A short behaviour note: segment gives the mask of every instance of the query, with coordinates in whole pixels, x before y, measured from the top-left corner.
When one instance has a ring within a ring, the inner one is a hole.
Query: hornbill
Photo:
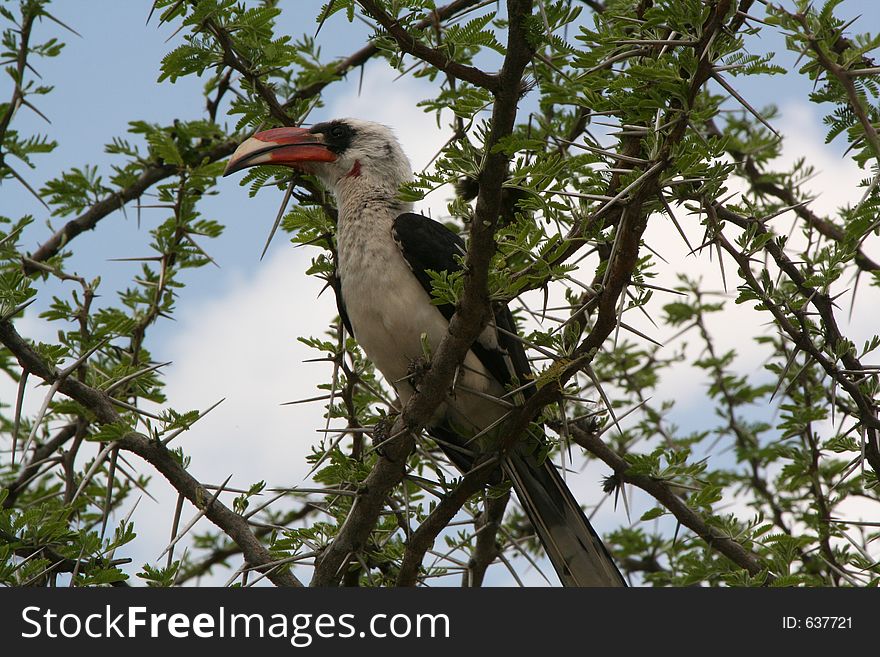
[[[259,164],[287,165],[317,176],[335,196],[338,210],[337,242],[338,268],[337,302],[344,326],[405,403],[414,392],[413,367],[424,354],[424,340],[433,350],[445,335],[454,306],[432,304],[432,280],[427,271],[452,272],[461,268],[460,258],[465,252],[465,241],[442,224],[410,211],[412,205],[399,199],[399,187],[413,176],[410,163],[389,127],[355,118],[319,123],[310,128],[281,127],[261,132],[241,143],[229,161],[225,175]],[[487,325],[464,358],[452,390],[429,422],[428,430],[457,468],[466,472],[474,463],[474,450],[490,450],[504,424],[501,420],[510,409],[509,388],[525,385],[533,378],[509,308],[495,303],[494,320]],[[529,436],[506,454],[502,466],[564,586],[625,586],[624,580],[602,542],[550,460],[542,457],[540,440]],[[520,401],[533,391],[527,384],[519,394]]]

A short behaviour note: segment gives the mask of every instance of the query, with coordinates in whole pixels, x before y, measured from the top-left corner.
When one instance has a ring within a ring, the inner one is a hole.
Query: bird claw
[[[381,417],[376,423],[371,434],[372,443],[375,451],[380,456],[384,455],[384,445],[390,437],[393,426],[397,416],[395,415]]]
[[[431,366],[430,362],[423,357],[420,357],[410,361],[408,368],[406,377],[409,381],[414,390],[418,390],[422,381],[429,370]]]

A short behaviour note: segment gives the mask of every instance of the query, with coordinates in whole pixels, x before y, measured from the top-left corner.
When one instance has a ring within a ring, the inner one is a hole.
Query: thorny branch
[[[374,43],[370,43],[337,63],[333,67],[333,80],[317,81],[309,85],[296,90],[282,106],[286,109],[296,102],[317,96],[328,85],[334,80],[342,77],[354,69],[364,65],[371,58],[379,53],[379,49]],[[458,15],[475,5],[479,4],[483,0],[456,0],[449,4],[439,7],[427,17],[415,23],[415,28],[421,30]]]
[[[379,4],[373,0],[357,0],[363,9],[379,23],[397,43],[403,52],[410,54],[457,78],[468,82],[496,93],[500,91],[501,82],[498,76],[487,73],[475,67],[459,63],[442,52],[426,45],[401,26],[399,21],[385,12]]]
[[[240,547],[248,563],[258,567],[266,565],[263,569],[271,581],[280,586],[302,586],[301,582],[287,569],[273,569],[269,564],[275,560],[251,530],[244,518],[227,507],[184,469],[182,465],[162,443],[130,430],[116,442],[119,448],[135,453],[147,461],[168,479],[171,484],[220,528]],[[15,356],[22,368],[49,383],[58,383],[58,390],[84,406],[103,424],[116,424],[124,421],[115,408],[114,402],[106,393],[95,389],[70,376],[59,380],[59,372],[49,367],[16,331],[9,320],[0,322],[0,341]]]
[[[839,243],[844,242],[847,238],[844,230],[830,221],[816,214],[803,200],[796,197],[792,189],[778,185],[765,178],[751,157],[735,148],[729,148],[728,152],[741,164],[742,170],[753,191],[758,194],[771,196],[781,201],[808,225],[822,235]],[[880,270],[880,264],[865,254],[860,246],[856,251],[854,257],[854,263],[865,272]],[[710,120],[706,124],[710,135],[721,136],[721,131],[714,122]]]
[[[141,197],[145,191],[157,183],[178,173],[177,167],[159,162],[146,166],[134,183],[103,198],[77,217],[67,222],[62,228],[58,230],[29,257],[36,262],[44,262],[54,256],[72,240],[85,231],[94,229],[101,220],[131,201]],[[232,154],[240,140],[236,138],[229,138],[218,143],[212,144],[201,153],[198,161],[214,162]],[[27,274],[35,273],[38,269],[35,265],[26,262],[22,267]]]
[[[406,548],[397,581],[397,586],[414,586],[417,581],[420,566],[426,553],[433,545],[434,541],[441,531],[443,531],[469,498],[484,487],[496,470],[490,464],[482,463],[476,465],[473,470],[464,476],[457,486],[442,498],[429,515],[412,534],[407,541]]]
[[[768,569],[760,557],[747,549],[733,538],[724,534],[714,527],[707,524],[700,515],[686,504],[666,482],[643,475],[629,472],[630,467],[626,460],[605,444],[594,432],[585,429],[573,422],[570,428],[572,438],[575,442],[610,466],[621,481],[634,485],[644,490],[661,503],[684,525],[696,533],[702,540],[755,577]],[[768,574],[768,583],[772,580],[772,576]]]
[[[248,60],[236,50],[234,42],[230,33],[210,17],[205,20],[205,28],[212,33],[223,49],[224,57],[224,64],[239,72],[246,81],[252,86],[259,96],[266,104],[272,117],[283,125],[291,125],[293,121],[282,106],[271,86],[266,83],[261,76],[255,73],[253,63]]]
[[[742,457],[749,466],[752,488],[769,508],[777,525],[784,531],[790,534],[791,530],[787,525],[775,494],[770,488],[767,481],[760,471],[761,461],[755,453],[758,446],[755,436],[737,417],[735,393],[730,390],[728,379],[715,348],[714,341],[701,315],[697,315],[695,323],[712,361],[711,372],[715,387],[718,391],[723,402],[723,417],[727,423],[727,428],[734,437],[738,450],[742,453]]]
[[[37,262],[43,262],[53,257],[73,239],[85,231],[94,229],[98,222],[130,201],[140,198],[146,190],[161,181],[178,173],[177,168],[160,162],[154,162],[146,166],[134,183],[103,198],[77,217],[69,221],[37,249],[30,257]],[[362,65],[380,51],[371,43],[334,65],[335,80]],[[241,136],[235,136],[207,146],[195,161],[214,162],[230,156],[241,141]],[[297,102],[318,96],[332,80],[313,83],[295,91],[287,101],[280,105],[280,114],[276,119],[290,122],[286,110]],[[437,9],[436,14],[439,20],[448,19],[476,4],[480,0],[457,0]],[[432,24],[433,18],[426,18],[416,24],[420,29]],[[28,274],[36,273],[36,269],[31,265],[24,265],[24,271]],[[264,91],[274,97],[272,90],[265,86]],[[275,100],[272,106],[280,104]]]
[[[63,427],[49,440],[35,447],[28,463],[21,471],[15,481],[7,487],[8,493],[3,502],[3,508],[12,508],[19,496],[35,478],[50,457],[62,446],[74,437],[77,431],[77,423],[71,423]]]
[[[507,52],[499,78],[500,82],[494,105],[490,132],[485,149],[487,154],[480,180],[480,189],[465,262],[465,279],[462,300],[450,322],[448,331],[434,352],[431,364],[417,392],[410,399],[392,430],[392,435],[402,434],[390,441],[368,477],[345,522],[316,565],[312,585],[325,586],[337,582],[347,558],[363,546],[377,520],[387,495],[402,479],[406,470],[406,460],[414,447],[414,438],[444,399],[456,369],[487,321],[489,311],[488,286],[488,270],[495,247],[494,234],[501,203],[501,186],[506,178],[509,156],[493,147],[513,130],[523,74],[532,54],[525,32],[525,18],[531,14],[531,2],[526,0],[508,0],[509,29]]]
[[[804,14],[791,14],[779,8],[778,11],[791,15],[802,25],[805,31],[804,35],[822,67],[834,77],[844,90],[849,101],[849,105],[858,119],[866,138],[872,149],[875,158],[880,162],[880,135],[874,123],[868,115],[858,91],[848,70],[832,60],[819,42],[815,34],[811,32],[809,25]]]
[[[500,553],[497,536],[510,498],[509,491],[499,496],[486,496],[483,512],[476,519],[475,525],[476,535],[476,542],[473,554],[468,565],[467,578],[464,584],[470,587],[478,587],[482,586],[486,571],[491,564],[497,559]]]
[[[16,59],[15,75],[14,79],[15,83],[12,96],[4,114],[0,119],[0,145],[2,145],[12,118],[24,99],[22,85],[29,49],[29,42],[34,21],[37,16],[36,12],[31,11],[25,13],[19,33],[19,47]],[[0,165],[4,162],[0,152]]]
[[[133,560],[129,558],[115,559],[103,559],[84,561],[64,557],[46,545],[34,546],[29,545],[25,541],[16,536],[9,534],[4,530],[0,529],[0,539],[6,544],[21,546],[14,549],[17,555],[26,558],[40,556],[48,560],[50,564],[44,572],[44,576],[50,573],[86,573],[95,567],[112,567],[129,563]],[[115,581],[111,586],[125,586],[125,582]]]
[[[824,340],[830,353],[839,353],[843,369],[817,346],[806,330],[797,326],[790,321],[788,313],[793,313],[802,328],[809,325],[803,309],[783,308],[769,296],[752,272],[750,258],[730,243],[719,230],[715,238],[722,248],[730,254],[738,265],[746,283],[759,297],[794,344],[822,367],[826,374],[852,398],[858,409],[858,416],[867,433],[865,449],[867,461],[880,477],[880,448],[877,441],[880,425],[874,400],[860,387],[858,381],[867,371],[846,343],[834,314],[833,299],[824,291],[811,287],[797,267],[785,253],[781,246],[773,240],[768,241],[765,248],[777,265],[795,285],[802,296],[816,309],[822,322]],[[759,221],[744,217],[717,203],[711,206],[719,219],[730,222],[744,229],[752,227],[758,235],[766,234],[767,228]]]
[[[712,63],[707,46],[723,29],[736,34],[735,25],[725,26],[723,21],[731,6],[731,0],[723,0],[716,4],[706,19],[696,51],[702,54],[687,97],[687,106],[670,108],[681,111],[681,115],[650,166],[645,164],[644,182],[633,193],[621,216],[617,229],[621,233],[616,250],[607,264],[606,282],[589,304],[591,310],[595,310],[596,318],[589,334],[573,352],[567,364],[559,371],[555,384],[540,387],[508,424],[509,433],[508,446],[522,435],[544,406],[554,401],[567,381],[589,364],[598,350],[617,325],[618,300],[628,282],[638,259],[641,237],[647,225],[647,214],[642,206],[659,192],[656,186],[673,148],[684,136],[687,128],[686,113],[711,74]],[[627,155],[638,155],[638,138],[634,146],[630,141],[627,146],[632,152]],[[625,217],[626,226],[621,225]]]
[[[613,200],[604,203],[594,212],[574,224],[562,239],[565,248],[545,265],[552,267],[566,263],[586,245],[585,236],[597,226],[617,226],[626,212],[632,216],[631,208],[639,208],[645,197],[639,192],[650,188],[660,178],[664,169],[659,156],[647,163],[640,155],[642,139],[640,135],[632,135],[623,140],[622,146],[616,154],[607,154],[620,169],[614,171],[604,196]],[[698,41],[689,46],[700,56],[699,65],[691,83],[686,110],[693,105],[696,95],[712,74],[714,66],[708,48],[719,34],[719,26],[732,6],[732,1],[714,5]],[[683,139],[688,125],[686,116],[668,112],[665,122],[674,121],[666,147]],[[742,0],[738,5],[738,12],[723,29],[728,34],[736,34],[742,25],[746,13],[755,0]],[[654,45],[650,47],[634,49],[626,57],[640,57],[657,56],[663,51],[660,45]],[[637,180],[622,189],[621,168],[644,172]],[[640,20],[652,3],[642,0],[637,7],[636,14]],[[514,279],[531,276],[532,271],[530,266],[514,275]],[[570,137],[580,134],[583,117],[577,121]],[[532,283],[525,289],[541,289],[548,281]],[[673,110],[680,109],[677,102],[670,105]]]
[[[214,566],[225,564],[231,558],[242,553],[242,548],[234,542],[213,550],[204,557],[188,566],[182,567],[182,572],[176,578],[176,585],[180,586],[191,580],[208,574]],[[252,531],[258,539],[263,539],[277,530],[276,525],[285,526],[290,525],[305,518],[315,510],[311,504],[306,503],[301,507],[286,513],[282,519],[274,523],[275,526],[258,526]]]

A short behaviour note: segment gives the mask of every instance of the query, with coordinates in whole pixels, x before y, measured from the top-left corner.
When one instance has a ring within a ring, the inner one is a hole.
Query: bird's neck
[[[363,216],[377,217],[382,214],[387,214],[391,220],[402,213],[411,211],[413,205],[398,198],[400,185],[408,181],[396,176],[383,176],[368,172],[356,165],[350,172],[335,182],[334,189],[341,224],[359,220]],[[369,208],[370,212],[365,213]]]

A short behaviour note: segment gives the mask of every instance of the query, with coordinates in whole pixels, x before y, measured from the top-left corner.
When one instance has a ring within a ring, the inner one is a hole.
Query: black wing
[[[396,218],[393,225],[392,234],[410,268],[429,296],[431,296],[432,282],[427,270],[453,272],[462,269],[456,256],[465,256],[466,246],[462,238],[442,224],[424,216],[412,213],[404,213]],[[522,344],[510,335],[498,330],[498,347],[477,341],[472,346],[472,351],[492,375],[504,385],[510,384],[515,375],[523,385],[530,377],[530,368]],[[517,333],[513,317],[506,305],[497,303],[493,307],[496,326],[511,334]],[[448,321],[456,309],[450,304],[442,304],[437,307]]]
[[[466,245],[462,238],[442,224],[426,217],[412,213],[406,213],[398,216],[393,223],[392,236],[417,279],[430,296],[433,284],[427,270],[438,272],[452,272],[460,270],[461,266],[455,257],[466,255]],[[451,304],[443,304],[437,306],[447,320],[451,319],[455,309]]]

